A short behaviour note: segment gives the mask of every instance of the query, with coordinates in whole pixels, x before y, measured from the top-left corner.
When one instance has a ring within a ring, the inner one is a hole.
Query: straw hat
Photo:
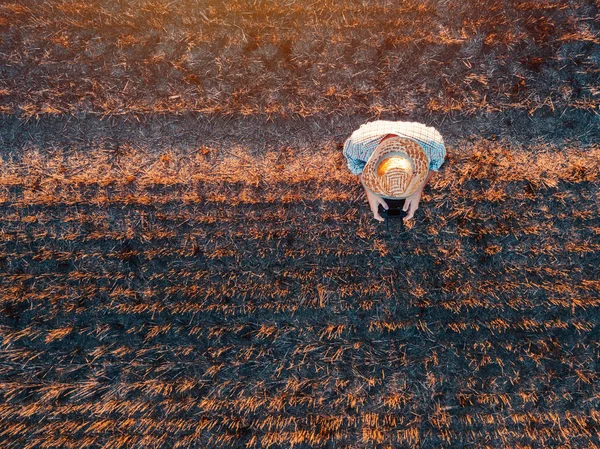
[[[428,174],[428,159],[422,147],[413,139],[401,137],[395,137],[383,141],[378,145],[369,158],[363,170],[362,178],[366,187],[378,196],[396,199],[404,199],[413,194],[422,184]]]

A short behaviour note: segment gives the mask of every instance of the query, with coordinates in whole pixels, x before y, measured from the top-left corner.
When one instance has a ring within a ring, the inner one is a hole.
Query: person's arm
[[[363,174],[362,172],[358,174],[358,177],[359,181],[365,190],[366,193],[368,193],[368,191],[363,181]]]
[[[405,222],[412,218],[414,214],[418,208],[421,197],[425,186],[433,176],[436,172],[432,170],[429,170],[424,181],[418,189],[411,195],[407,198],[403,207],[403,211],[407,212],[407,215],[403,219]]]
[[[430,170],[429,170],[427,175],[424,181],[418,190],[422,193],[426,184],[427,184],[434,175],[434,173],[438,173],[436,171]]]
[[[386,211],[389,207],[383,198],[371,192],[365,185],[362,178],[362,171],[358,176],[359,179],[364,188],[368,203],[371,210],[375,219],[383,223],[384,219],[379,213],[378,209],[379,203]]]
[[[344,149],[343,153],[346,158],[348,163],[348,167],[353,174],[356,174],[365,191],[368,203],[375,219],[383,223],[384,219],[379,213],[378,208],[380,204],[385,209],[389,209],[384,199],[376,195],[367,189],[363,181],[363,170],[367,162],[357,157],[361,152],[357,150],[356,146],[352,143],[352,139],[348,139],[344,145]]]
[[[361,172],[358,176],[359,180],[365,191],[368,197],[372,195],[373,194],[366,186],[363,180],[363,175]]]
[[[347,161],[347,166],[351,173],[358,175],[362,174],[366,162],[358,158],[359,153],[357,148],[352,144],[349,138],[344,145],[343,154]]]

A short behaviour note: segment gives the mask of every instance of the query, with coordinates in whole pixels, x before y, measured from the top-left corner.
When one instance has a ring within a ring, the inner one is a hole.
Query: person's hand
[[[404,223],[413,217],[415,212],[418,208],[422,192],[422,190],[418,190],[410,196],[406,198],[405,203],[403,207],[403,211],[407,211],[407,215],[403,219]]]
[[[373,212],[374,218],[383,223],[386,220],[379,214],[378,205],[381,204],[385,210],[390,209],[384,199],[374,194],[367,191],[367,197],[370,207],[371,211]]]

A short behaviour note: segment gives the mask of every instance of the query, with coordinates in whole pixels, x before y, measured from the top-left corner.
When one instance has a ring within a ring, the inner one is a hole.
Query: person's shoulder
[[[385,128],[414,129],[420,130],[424,129],[431,130],[438,132],[438,130],[433,126],[427,125],[426,123],[415,121],[397,120],[399,121],[381,120],[377,120],[362,124],[359,129],[365,127],[381,127]]]
[[[436,127],[427,125],[427,124],[419,122],[403,122],[403,128],[408,132],[413,134],[418,137],[439,142],[443,142],[443,139],[440,133]]]
[[[389,132],[394,130],[397,126],[398,122],[394,121],[384,120],[376,120],[361,124],[359,128],[355,130],[353,134],[357,134],[368,133],[372,134],[375,133],[386,134]]]
[[[418,128],[422,128],[435,129],[435,127],[422,122],[414,121],[397,121],[399,122],[394,122],[402,126]]]
[[[441,142],[443,141],[442,137],[438,130],[434,127],[421,122],[413,121],[402,121],[380,120],[376,120],[361,124],[359,128],[352,133],[352,137],[360,139],[365,136],[376,136],[390,134],[399,133],[416,138]]]
[[[398,123],[400,123],[398,121],[382,120],[377,120],[373,121],[367,122],[361,125],[361,127],[368,126],[368,127],[377,126],[393,126]]]

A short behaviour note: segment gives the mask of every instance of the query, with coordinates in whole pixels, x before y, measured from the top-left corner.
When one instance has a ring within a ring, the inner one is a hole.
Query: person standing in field
[[[418,207],[424,187],[445,161],[446,151],[442,137],[436,129],[417,122],[389,121],[379,120],[361,125],[344,143],[343,153],[347,160],[348,167],[352,173],[357,175],[365,190],[369,205],[375,219],[383,223],[384,219],[381,215],[391,207],[403,209],[405,222],[412,218]]]

